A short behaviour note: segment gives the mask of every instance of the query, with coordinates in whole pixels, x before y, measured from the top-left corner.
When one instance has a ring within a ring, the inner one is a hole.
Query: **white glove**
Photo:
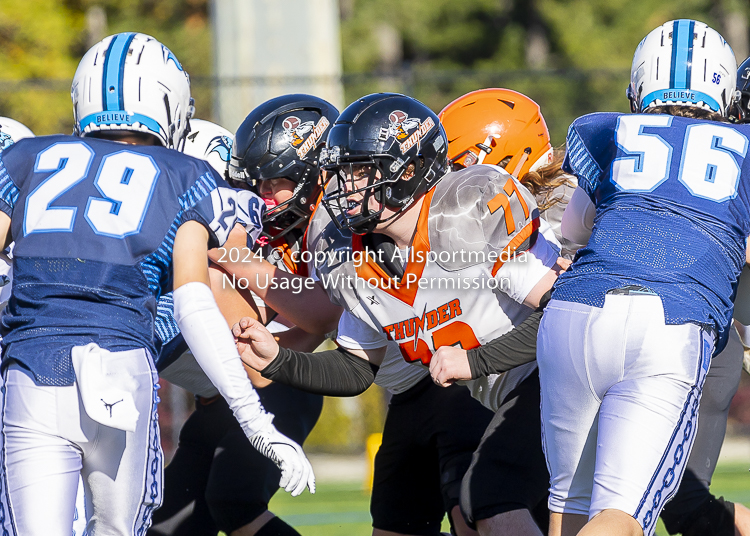
[[[260,430],[260,431],[249,437],[252,446],[276,464],[281,471],[280,487],[294,496],[299,496],[307,486],[311,493],[315,493],[315,480],[312,466],[300,446],[295,442],[282,434],[270,422]]]

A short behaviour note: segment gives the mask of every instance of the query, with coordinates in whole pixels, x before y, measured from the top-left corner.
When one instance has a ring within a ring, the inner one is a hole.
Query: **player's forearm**
[[[298,327],[294,327],[288,330],[278,333],[276,336],[279,346],[302,352],[312,352],[325,340],[325,336],[321,334],[311,334]]]
[[[204,283],[190,282],[174,290],[174,315],[180,329],[197,362],[228,403],[238,421],[248,437],[254,434],[270,422],[271,416],[266,413],[242,365],[229,329],[215,302],[210,289]]]
[[[342,309],[332,303],[321,284],[299,275],[286,272],[277,268],[265,260],[254,260],[251,262],[221,263],[222,268],[247,282],[250,289],[256,294],[270,307],[281,314],[306,332],[314,334],[326,334],[336,329]]]
[[[262,371],[263,377],[312,393],[338,397],[355,396],[365,391],[373,382],[379,367],[339,347],[334,350],[315,353],[303,353],[280,347],[278,356]]]
[[[472,379],[504,372],[516,367],[536,360],[536,347],[538,331],[544,308],[549,301],[551,293],[547,292],[542,299],[540,306],[523,322],[507,333],[486,344],[468,351],[467,356],[471,372]]]
[[[274,267],[274,276],[278,286],[269,285],[260,292],[253,289],[268,305],[308,333],[317,334],[325,334],[335,330],[342,312],[342,308],[332,303],[320,282],[302,284],[302,280],[293,285],[291,279],[306,280],[302,276],[287,273]],[[282,280],[289,280],[287,285],[282,284]],[[288,289],[300,288],[299,292]],[[265,281],[261,279],[261,284]]]

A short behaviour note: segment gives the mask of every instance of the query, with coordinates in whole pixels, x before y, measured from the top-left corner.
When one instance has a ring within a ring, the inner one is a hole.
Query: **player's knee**
[[[734,503],[726,501],[722,497],[716,498],[712,496],[695,509],[693,513],[676,518],[662,518],[670,535],[680,533],[684,536],[734,536]]]

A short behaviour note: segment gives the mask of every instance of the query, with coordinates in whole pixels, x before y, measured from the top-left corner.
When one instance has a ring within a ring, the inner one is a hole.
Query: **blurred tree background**
[[[416,97],[438,111],[463,93],[484,87],[505,87],[526,93],[540,104],[556,146],[563,143],[567,127],[576,116],[595,111],[627,111],[626,87],[634,48],[649,31],[672,18],[696,18],[715,28],[730,42],[740,63],[748,54],[750,3],[740,0],[484,0],[339,0],[345,96],[347,102],[374,91],[399,91]],[[213,58],[209,0],[0,0],[0,114],[22,121],[38,134],[67,133],[73,131],[69,87],[78,62],[88,48],[110,33],[139,30],[154,36],[173,51],[191,76],[198,118],[212,119],[212,95],[217,82],[213,76]],[[366,435],[380,430],[384,413],[384,393],[376,387],[356,399],[327,399],[322,420],[308,441],[310,448],[343,452],[361,449]],[[175,436],[165,429],[162,437]]]
[[[556,146],[562,143],[568,125],[574,117],[593,111],[628,111],[625,93],[633,51],[640,40],[657,25],[674,18],[697,18],[719,30],[733,47],[740,62],[748,55],[748,3],[740,0],[598,0],[350,0],[339,0],[346,102],[373,91],[400,91],[417,97],[438,111],[453,99],[470,90],[486,87],[507,87],[527,94],[540,103]],[[170,47],[192,76],[198,116],[211,120],[212,53],[208,0],[0,0],[0,112],[28,124],[38,135],[72,130],[68,90],[77,62],[88,47],[108,34],[128,30],[149,33]]]

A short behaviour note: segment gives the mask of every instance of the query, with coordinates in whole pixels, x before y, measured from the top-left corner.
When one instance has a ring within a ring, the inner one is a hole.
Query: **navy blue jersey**
[[[155,357],[155,364],[159,373],[175,361],[187,348],[174,316],[174,308],[172,292],[160,296],[158,302],[155,323],[156,340],[158,353]],[[246,190],[236,190],[236,203],[237,223],[243,225],[247,234],[246,243],[247,251],[237,252],[244,257],[254,246],[263,229],[262,222],[266,212],[266,206],[263,200],[255,194]],[[225,255],[231,255],[228,251]]]
[[[579,252],[571,269],[560,277],[555,287],[553,298],[601,307],[607,291],[629,285],[643,285],[662,297],[667,324],[698,323],[713,327],[719,335],[717,352],[723,347],[731,317],[738,276],[745,261],[746,240],[750,231],[750,164],[747,159],[750,125],[737,125],[665,115],[598,113],[579,118],[570,127],[567,140],[567,153],[563,169],[577,176],[579,185],[596,205],[594,229],[587,246]]]
[[[178,226],[191,219],[200,222],[209,230],[209,244],[212,248],[224,243],[235,221],[235,193],[206,162],[159,146],[137,146],[90,138],[50,136],[22,140],[0,154],[0,209],[11,217],[11,232],[15,241],[13,293],[2,320],[3,361],[16,360],[32,371],[41,385],[71,385],[75,379],[70,355],[71,347],[94,342],[111,352],[146,347],[155,355],[154,324],[157,297],[172,289],[172,245]]]

